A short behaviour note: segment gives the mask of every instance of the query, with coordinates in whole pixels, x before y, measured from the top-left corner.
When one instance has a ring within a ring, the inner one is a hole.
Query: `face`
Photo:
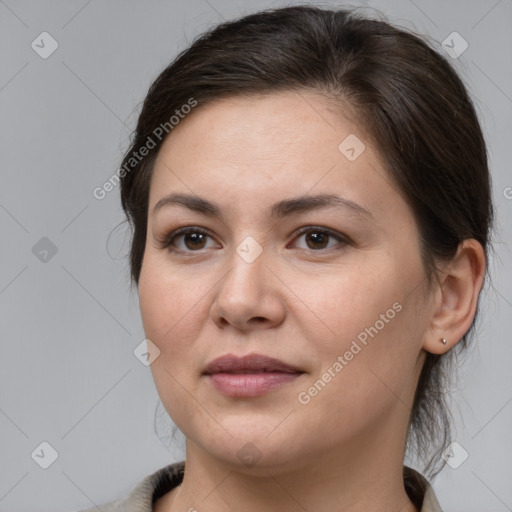
[[[146,336],[161,351],[150,367],[163,405],[187,438],[187,447],[232,466],[242,467],[246,456],[258,460],[259,467],[294,467],[311,457],[339,455],[397,432],[398,424],[405,429],[423,356],[422,346],[432,312],[431,298],[425,291],[425,273],[420,254],[419,233],[410,209],[390,179],[372,143],[345,115],[314,92],[285,92],[248,99],[229,98],[200,107],[176,126],[159,151],[150,188],[147,238],[139,284],[140,307]],[[238,374],[217,368],[217,373],[205,375],[206,366],[224,354],[241,357],[256,354],[279,360],[291,368]]]

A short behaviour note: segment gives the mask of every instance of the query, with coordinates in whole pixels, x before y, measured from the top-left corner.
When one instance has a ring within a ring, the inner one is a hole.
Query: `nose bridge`
[[[246,236],[235,248],[230,261],[231,270],[226,277],[224,285],[230,289],[231,294],[236,293],[240,293],[248,299],[254,296],[259,296],[261,286],[268,286],[268,282],[263,276],[267,262],[267,254],[262,245],[252,236]]]
[[[229,261],[230,269],[220,284],[212,310],[215,320],[223,323],[228,322],[240,328],[248,327],[251,319],[257,318],[259,323],[264,318],[270,325],[281,321],[284,311],[280,299],[272,288],[272,279],[269,279],[267,266],[269,262],[270,253],[253,236],[247,236],[235,248]]]
[[[263,247],[253,236],[249,235],[244,238],[238,245],[235,252],[247,265],[251,265],[257,261],[263,259],[261,257],[264,251]]]

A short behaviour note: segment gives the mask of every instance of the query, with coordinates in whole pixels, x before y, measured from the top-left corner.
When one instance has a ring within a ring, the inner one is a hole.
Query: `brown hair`
[[[122,206],[133,229],[130,256],[131,278],[138,284],[145,247],[149,189],[154,161],[165,136],[155,142],[157,127],[166,126],[166,134],[171,132],[169,118],[193,99],[199,107],[218,98],[296,90],[316,90],[332,100],[346,102],[357,112],[359,125],[371,136],[392,179],[412,209],[420,231],[427,282],[431,280],[436,261],[453,257],[463,239],[475,238],[486,251],[493,214],[485,143],[472,102],[463,83],[446,59],[416,35],[382,21],[370,19],[348,10],[330,10],[304,5],[263,11],[219,25],[198,38],[157,77],[146,96],[131,145],[122,161],[121,194]],[[450,437],[450,422],[445,400],[452,350],[443,356],[428,353],[418,384],[410,420],[408,446],[414,445],[418,454],[426,459],[425,469],[431,476],[438,472],[439,455]],[[135,161],[132,156],[150,141],[156,145],[145,158]],[[468,336],[476,320],[456,348],[457,353],[466,348]]]

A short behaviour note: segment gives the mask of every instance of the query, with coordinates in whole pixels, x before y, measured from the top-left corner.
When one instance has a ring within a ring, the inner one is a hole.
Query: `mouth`
[[[241,357],[231,354],[227,354],[216,359],[207,365],[203,373],[213,385],[215,389],[226,396],[237,397],[256,397],[267,393],[295,380],[306,372],[297,367],[274,358],[258,354],[251,354]]]

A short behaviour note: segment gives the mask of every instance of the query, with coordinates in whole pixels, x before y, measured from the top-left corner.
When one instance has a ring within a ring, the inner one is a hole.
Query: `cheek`
[[[427,324],[427,316],[417,312],[422,310],[419,286],[412,294],[413,283],[421,283],[423,276],[422,267],[393,258],[382,258],[378,264],[364,265],[360,268],[352,268],[350,272],[332,272],[324,277],[320,275],[315,277],[315,283],[305,283],[301,288],[301,297],[307,306],[315,315],[308,314],[317,329],[313,329],[310,322],[299,319],[304,334],[314,345],[316,355],[320,364],[316,378],[329,369],[337,375],[343,376],[332,380],[338,383],[328,387],[333,389],[339,386],[345,387],[346,398],[351,400],[372,399],[372,394],[387,387],[379,380],[379,376],[392,390],[404,386],[420,351],[422,336]],[[332,368],[340,355],[342,359],[343,370]]]
[[[194,283],[193,278],[181,274],[175,271],[171,271],[163,256],[148,254],[144,261],[138,287],[140,309],[146,336],[156,343],[163,352],[179,344],[181,339],[185,341],[194,333],[194,329],[198,328],[198,312],[201,308],[201,301],[206,299],[205,294],[209,287]]]
[[[140,310],[145,334],[159,349],[160,353],[150,367],[155,385],[161,400],[172,419],[181,430],[187,431],[187,426],[197,412],[194,406],[194,401],[190,399],[190,393],[194,394],[192,375],[198,362],[193,359],[192,347],[198,334],[199,324],[197,317],[197,308],[201,306],[198,288],[191,285],[190,280],[179,276],[177,272],[170,273],[168,267],[159,255],[148,253],[145,257],[139,281],[138,289]]]
[[[157,389],[168,410],[177,410],[190,401],[190,395],[182,395],[184,386],[193,393],[194,379],[198,364],[195,346],[204,322],[205,309],[208,298],[206,294],[211,287],[204,280],[194,282],[194,277],[173,270],[162,255],[149,252],[145,258],[140,277],[138,290],[141,315],[145,334],[160,350],[160,355],[150,366]]]
[[[399,305],[393,308],[393,304],[402,300],[405,288],[404,277],[392,263],[383,261],[376,265],[374,260],[371,264],[350,265],[313,276],[305,280],[302,275],[294,287],[294,291],[309,311],[307,317],[314,320],[315,326],[322,329],[315,334],[311,331],[311,336],[318,339],[317,347],[321,350],[343,349],[346,344],[377,322],[378,332],[386,330],[398,315],[396,309],[400,309]],[[304,320],[297,318],[304,328],[308,327]],[[384,321],[380,318],[384,314]]]

